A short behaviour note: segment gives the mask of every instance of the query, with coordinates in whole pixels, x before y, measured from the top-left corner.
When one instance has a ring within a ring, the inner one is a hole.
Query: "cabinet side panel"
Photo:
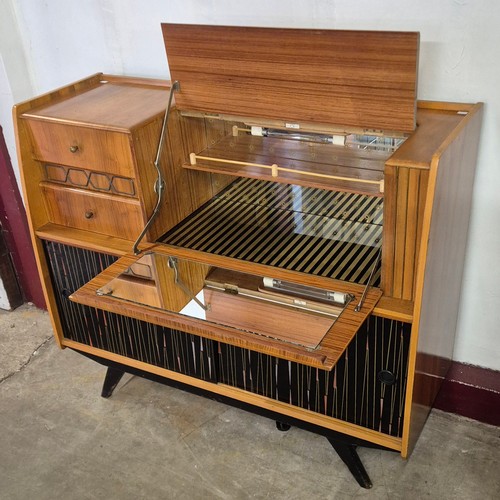
[[[419,261],[416,288],[415,310],[409,366],[409,394],[407,398],[406,419],[402,453],[404,457],[412,450],[448,369],[453,352],[462,282],[463,268],[467,238],[482,110],[479,104],[468,115],[433,160],[429,181],[429,190],[422,230],[422,240],[419,251]]]
[[[35,231],[48,223],[49,219],[42,193],[39,186],[44,177],[42,165],[33,158],[32,149],[33,137],[25,121],[20,118],[21,114],[40,101],[53,99],[57,93],[48,94],[37,99],[20,104],[13,108],[13,117],[16,136],[16,146],[20,170],[26,213],[37,266],[47,308],[49,312],[56,342],[61,346],[62,330],[57,313],[57,306],[50,282],[48,269],[41,241],[35,235]]]

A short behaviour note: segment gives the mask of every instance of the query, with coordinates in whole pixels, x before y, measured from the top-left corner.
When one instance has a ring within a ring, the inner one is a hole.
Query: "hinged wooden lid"
[[[415,126],[417,73],[419,38],[418,32],[390,32],[264,28],[163,24],[162,26],[172,80],[178,80],[182,86],[176,96],[177,107],[182,110],[252,117],[280,119],[292,126],[303,123],[318,123],[380,131],[412,132]]]

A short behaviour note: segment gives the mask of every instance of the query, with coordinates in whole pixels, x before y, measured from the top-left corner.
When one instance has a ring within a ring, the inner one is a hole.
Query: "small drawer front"
[[[46,162],[72,166],[119,175],[126,177],[135,177],[132,154],[130,145],[129,134],[120,132],[88,128],[36,120],[29,120],[29,125],[33,135],[34,157],[38,160]]]
[[[144,221],[140,204],[137,200],[105,194],[99,194],[78,189],[68,188],[44,182],[40,185],[43,192],[50,222],[66,226],[130,240],[135,240],[140,233],[144,225]]]

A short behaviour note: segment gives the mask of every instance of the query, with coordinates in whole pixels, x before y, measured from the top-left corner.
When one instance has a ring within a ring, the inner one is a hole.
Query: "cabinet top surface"
[[[168,97],[168,86],[147,85],[116,81],[109,81],[103,80],[92,87],[68,96],[61,95],[61,98],[52,103],[35,108],[27,112],[23,113],[23,117],[70,124],[84,125],[93,127],[129,131],[158,115],[162,115],[166,108]]]

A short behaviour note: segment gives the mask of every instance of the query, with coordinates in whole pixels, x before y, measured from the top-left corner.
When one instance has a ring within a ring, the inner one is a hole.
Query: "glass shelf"
[[[381,247],[382,239],[383,198],[350,193],[326,191],[319,189],[252,179],[243,178],[236,181],[164,235],[157,241],[175,246],[290,270],[362,284],[366,283]],[[372,285],[378,286],[380,279],[380,267],[375,272]]]

